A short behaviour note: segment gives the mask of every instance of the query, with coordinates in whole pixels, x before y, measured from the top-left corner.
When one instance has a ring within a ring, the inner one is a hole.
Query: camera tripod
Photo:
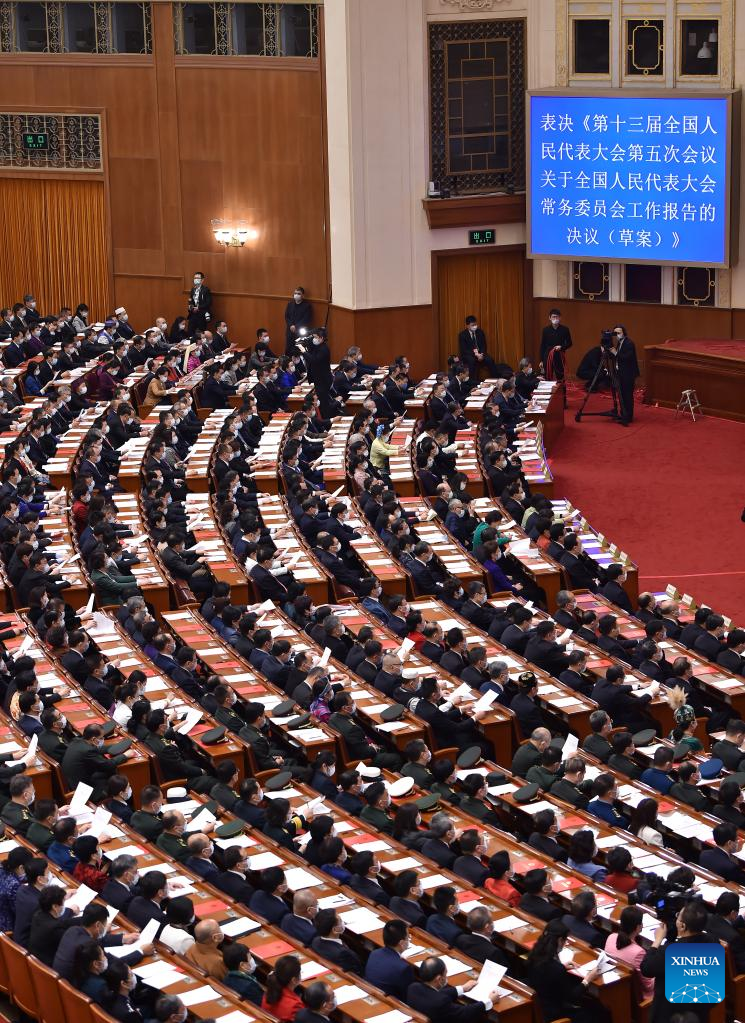
[[[625,419],[625,410],[619,384],[617,363],[609,347],[602,345],[601,350],[601,357],[593,378],[588,386],[586,395],[580,408],[575,415],[575,422],[581,422],[582,416],[605,416],[620,420]],[[610,384],[613,405],[612,409],[602,411],[586,412],[585,409],[591,395],[596,390],[603,370],[607,373]]]

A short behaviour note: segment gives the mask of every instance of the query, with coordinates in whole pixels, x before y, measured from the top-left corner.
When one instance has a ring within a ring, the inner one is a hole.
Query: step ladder
[[[680,413],[689,414],[694,422],[696,421],[696,413],[703,418],[703,408],[698,400],[695,389],[687,389],[682,392],[680,399],[676,407],[676,418]]]

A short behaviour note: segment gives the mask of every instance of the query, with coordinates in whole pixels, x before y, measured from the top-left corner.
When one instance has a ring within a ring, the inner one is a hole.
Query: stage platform
[[[645,346],[645,402],[675,408],[684,389],[695,389],[706,414],[745,422],[745,339],[716,339],[694,338],[690,339],[670,339],[663,344]]]

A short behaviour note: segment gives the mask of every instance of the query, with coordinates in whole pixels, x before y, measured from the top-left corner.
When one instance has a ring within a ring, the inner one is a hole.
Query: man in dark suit
[[[597,568],[586,555],[582,553],[578,537],[573,533],[569,533],[563,539],[564,553],[560,560],[561,565],[565,568],[569,576],[571,584],[574,589],[588,589],[594,592],[597,590],[597,581],[598,575]]]
[[[500,997],[497,991],[492,991],[486,1001],[470,1001],[463,1005],[458,1002],[459,990],[447,984],[447,974],[445,962],[437,957],[429,957],[419,964],[418,979],[409,985],[405,1000],[407,1004],[427,1018],[432,1023],[473,1023],[486,1017],[486,1013],[492,1009],[494,1001]]]
[[[132,900],[138,892],[135,879],[138,872],[138,865],[135,857],[126,854],[116,857],[111,863],[109,869],[109,878],[100,893],[103,900],[125,914]]]
[[[553,891],[548,872],[542,868],[533,868],[524,874],[522,880],[523,893],[519,902],[519,907],[525,912],[546,922],[559,918],[562,914],[561,909],[552,905],[547,898]]]
[[[627,576],[624,566],[618,563],[613,563],[605,569],[606,581],[600,588],[599,593],[609,601],[629,614],[633,614],[632,604],[623,586]]]
[[[725,630],[723,616],[716,614],[711,614],[706,621],[705,633],[697,639],[694,645],[694,651],[698,654],[716,662],[718,657],[726,648],[723,642],[723,638]]]
[[[145,927],[149,921],[154,919],[161,925],[166,923],[166,916],[162,906],[167,894],[167,888],[166,875],[159,870],[152,870],[143,876],[138,886],[139,892],[130,902],[127,912],[127,917],[140,928]]]
[[[745,736],[745,724],[742,720],[732,717],[725,726],[725,737],[714,743],[712,747],[712,755],[722,761],[726,769],[730,771],[741,771],[745,766],[745,751],[742,747]]]
[[[487,377],[511,376],[511,370],[507,373],[500,373],[496,364],[487,351],[487,344],[484,331],[478,326],[477,318],[470,314],[465,321],[465,329],[458,334],[460,360],[468,367],[470,377],[478,380],[481,366],[485,368]]]
[[[572,345],[571,333],[567,327],[561,323],[561,314],[559,308],[551,308],[549,315],[549,324],[543,328],[540,345],[540,357],[547,379],[564,380],[564,373],[565,353]]]
[[[559,680],[565,685],[589,697],[591,694],[594,683],[593,677],[585,674],[588,659],[586,651],[579,649],[574,649],[568,655],[568,668],[560,673]]]
[[[246,878],[248,867],[247,849],[233,846],[223,851],[224,870],[211,879],[211,883],[224,892],[233,900],[242,904],[248,906],[254,892],[253,888]]]
[[[438,813],[431,819],[428,836],[422,844],[422,853],[426,856],[435,861],[438,865],[451,870],[457,857],[456,851],[452,848],[456,835],[454,825],[446,813]]]
[[[483,905],[470,911],[466,921],[468,931],[462,934],[456,939],[455,946],[462,952],[482,964],[488,960],[502,965],[506,965],[501,953],[492,941],[493,929],[493,921],[489,909]]]
[[[733,972],[741,975],[745,970],[745,942],[742,936],[743,921],[740,916],[738,895],[731,891],[724,891],[719,896],[715,905],[715,912],[709,914],[706,926],[706,933],[720,941],[725,943],[732,958]]]
[[[745,653],[745,630],[738,628],[734,628],[729,633],[727,637],[727,644],[726,649],[720,652],[716,659],[717,663],[721,665],[734,674],[745,674],[745,660],[743,656]]]
[[[167,534],[166,546],[161,552],[161,559],[168,572],[177,580],[182,580],[186,581],[195,594],[203,599],[211,593],[213,586],[213,578],[207,566],[207,558],[194,553],[185,553],[185,541],[182,535],[176,532]]]
[[[738,844],[738,837],[737,828],[729,823],[722,823],[715,826],[713,830],[713,838],[717,848],[706,848],[700,853],[699,862],[701,866],[727,880],[740,885],[745,883],[745,872],[735,858]]]
[[[452,871],[476,887],[481,887],[489,873],[482,861],[481,857],[485,855],[484,842],[481,834],[475,828],[469,828],[462,833],[459,840],[461,855],[456,858],[452,867]],[[469,918],[469,929],[473,929]]]
[[[296,891],[293,897],[293,912],[285,914],[280,922],[280,926],[283,931],[300,942],[307,947],[311,944],[317,933],[313,921],[318,912],[318,900],[310,888]]]
[[[344,930],[344,923],[340,918],[336,910],[329,908],[319,911],[314,921],[316,936],[312,940],[310,946],[315,952],[341,969],[362,976],[362,965],[358,956],[343,943],[341,936]]]
[[[434,554],[429,544],[424,541],[416,544],[413,550],[413,557],[407,566],[413,578],[418,595],[436,595],[441,592],[443,583],[437,577],[437,572],[432,570],[435,565],[433,560]]]
[[[640,373],[634,342],[626,334],[626,328],[618,323],[613,329],[613,342],[609,352],[615,359],[618,380],[619,422],[623,425],[628,425],[634,420],[634,388],[636,379]]]
[[[598,621],[598,630],[597,645],[611,657],[630,662],[638,644],[636,640],[622,638],[620,632],[617,616],[610,614],[603,614]]]
[[[201,272],[195,272],[193,279],[193,285],[190,291],[188,307],[188,326],[191,337],[198,330],[205,330],[211,315],[212,297],[210,289],[205,285],[205,275]]]
[[[535,633],[527,642],[524,658],[556,677],[569,667],[569,657],[562,645],[557,642],[556,626],[552,620],[540,621],[536,627]]]
[[[407,1001],[407,993],[409,986],[414,980],[413,966],[402,956],[409,943],[409,927],[403,920],[394,919],[386,922],[383,929],[383,947],[374,949],[368,958],[364,973],[365,979],[388,995]]]
[[[607,669],[605,677],[600,678],[593,689],[592,698],[613,719],[615,726],[624,725],[633,733],[649,726],[649,719],[644,712],[653,697],[648,691],[637,697],[632,695],[632,687],[624,683],[624,670],[619,666],[614,665]]]
[[[295,1023],[330,1023],[329,1017],[336,1007],[336,999],[333,988],[323,981],[316,981],[307,985],[303,993],[303,1000],[306,1008],[300,1010],[295,1017]]]

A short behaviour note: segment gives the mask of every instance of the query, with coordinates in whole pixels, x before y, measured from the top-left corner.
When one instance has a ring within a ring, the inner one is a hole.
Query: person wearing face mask
[[[138,892],[137,884],[139,880],[137,861],[135,857],[126,854],[116,857],[110,864],[108,877],[100,892],[102,898],[107,904],[111,905],[126,914],[130,904]]]
[[[403,751],[408,761],[401,770],[401,774],[407,777],[411,777],[419,788],[429,790],[434,780],[428,768],[431,758],[431,752],[425,742],[421,739],[415,739],[406,744]]]
[[[330,908],[319,911],[314,921],[317,936],[312,939],[311,946],[312,950],[341,969],[362,976],[362,965],[357,955],[344,944],[341,937],[344,932],[345,926],[336,910]]]
[[[409,946],[409,925],[402,920],[394,919],[386,922],[383,929],[383,947],[374,949],[369,955],[364,974],[366,980],[382,990],[386,994],[397,998],[408,1003],[407,991],[415,979],[412,965],[404,958],[403,954]]]
[[[491,378],[512,376],[513,370],[503,364],[497,365],[487,351],[487,343],[484,331],[479,327],[477,317],[470,315],[465,318],[465,329],[459,333],[458,340],[461,360],[468,368],[470,377],[478,381],[482,366],[486,371],[486,376]],[[506,373],[501,371],[507,369]]]
[[[330,985],[322,981],[317,981],[310,984],[303,993],[303,1000],[306,1007],[298,1012],[295,1018],[296,1023],[329,1023],[330,1014],[337,1008],[336,994]]]
[[[294,893],[292,912],[284,915],[280,923],[281,929],[291,937],[308,947],[316,936],[316,930],[313,922],[318,912],[318,900],[311,890],[306,889]]]
[[[214,852],[214,845],[211,839],[205,834],[193,834],[187,839],[188,856],[185,862],[185,866],[205,880],[211,881],[218,875],[218,869],[211,858]]]
[[[552,308],[549,313],[549,324],[543,328],[540,344],[540,360],[543,366],[546,379],[563,381],[565,370],[565,354],[572,345],[571,333],[567,327],[561,323],[561,314],[559,308]]]
[[[390,897],[380,884],[379,880],[380,872],[380,864],[372,852],[366,850],[357,853],[350,859],[349,866],[352,876],[349,884],[357,892],[376,905],[389,906]]]
[[[618,381],[619,415],[618,420],[623,426],[627,426],[634,420],[634,391],[635,381],[640,373],[634,342],[626,335],[626,328],[618,323],[613,329],[613,342],[609,352],[615,359]]]
[[[341,558],[341,545],[338,539],[327,532],[319,532],[313,551],[321,563],[339,585],[350,588],[358,597],[368,596],[372,590],[373,580],[371,576],[363,574],[357,567],[353,568]]]
[[[529,401],[538,385],[539,379],[534,373],[531,360],[527,357],[520,360],[518,371],[515,377],[515,384],[518,395],[525,401]]]
[[[79,949],[93,942],[100,948],[133,944],[139,940],[138,932],[111,934],[107,933],[109,920],[106,907],[100,902],[91,902],[86,906],[81,915],[66,931],[61,940],[53,961],[53,968],[60,976],[69,981],[74,979],[76,957]],[[131,966],[141,961],[143,954],[148,955],[153,951],[153,945],[144,945],[142,952],[135,951],[119,960]]]
[[[193,279],[193,285],[189,293],[188,312],[188,325],[190,336],[197,330],[205,330],[211,317],[212,295],[210,290],[205,283],[205,275],[201,272],[195,272]]]
[[[263,995],[263,991],[255,975],[256,965],[250,950],[244,945],[239,942],[234,942],[223,949],[223,959],[227,971],[222,983],[237,993],[242,1000],[260,1006]]]
[[[107,987],[106,993],[102,997],[101,1004],[109,1015],[122,1023],[143,1023],[143,1017],[141,1012],[131,1001],[137,985],[137,978],[128,965],[114,958],[108,962],[108,966],[104,977]]]
[[[311,327],[313,315],[312,305],[305,297],[304,289],[299,286],[294,289],[293,297],[287,304],[284,315],[286,327],[285,355],[291,355],[295,348],[295,343],[301,336],[301,330],[309,332]]]
[[[178,954],[183,955],[194,942],[192,931],[196,922],[193,904],[187,896],[178,896],[167,899],[166,910],[166,923],[160,933],[158,940]],[[231,847],[225,853],[232,853],[238,851]]]
[[[51,967],[60,942],[65,932],[75,921],[73,910],[64,906],[67,894],[64,888],[56,884],[50,884],[39,893],[38,907],[32,916],[28,945],[29,951],[46,966]]]
[[[9,788],[10,794],[10,800],[2,807],[2,821],[25,836],[34,818],[30,808],[35,799],[35,791],[32,779],[27,776],[20,775],[11,779]]]
[[[126,341],[131,340],[135,333],[134,328],[128,323],[129,318],[125,307],[121,306],[114,310],[115,328],[114,328],[116,336]]]
[[[82,781],[94,787],[93,800],[99,801],[105,796],[107,779],[117,771],[118,766],[136,754],[130,751],[110,757],[102,752],[103,742],[103,730],[100,724],[90,724],[85,726],[81,737],[71,740],[62,762],[62,769],[67,782],[72,790]]]

